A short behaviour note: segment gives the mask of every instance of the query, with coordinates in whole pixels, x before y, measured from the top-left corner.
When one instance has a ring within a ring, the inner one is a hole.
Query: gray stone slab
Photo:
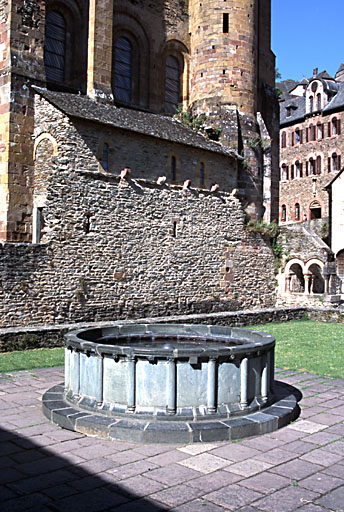
[[[319,499],[318,499],[315,503],[328,508],[337,512],[341,512],[344,511],[344,486],[338,488]]]

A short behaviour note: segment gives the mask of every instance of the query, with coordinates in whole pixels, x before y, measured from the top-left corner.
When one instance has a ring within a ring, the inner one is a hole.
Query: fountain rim
[[[135,323],[131,324],[117,324],[96,328],[85,328],[72,331],[65,335],[65,347],[88,355],[95,354],[99,356],[107,355],[112,356],[147,357],[152,356],[165,358],[192,357],[229,357],[233,358],[242,355],[246,357],[255,353],[269,351],[275,346],[275,337],[265,332],[228,326],[221,326],[198,324],[142,323]],[[141,337],[175,336],[184,337],[195,340],[205,340],[205,344],[199,344],[193,347],[185,347],[181,341],[179,348],[172,346],[154,346],[154,340],[151,347],[143,346],[135,342],[124,345],[117,345],[113,343],[102,343],[96,340],[107,336],[112,338],[125,339],[132,338],[137,340]],[[207,340],[212,342],[217,341],[223,343],[223,346],[206,345]],[[237,345],[227,346],[227,342],[237,342]]]

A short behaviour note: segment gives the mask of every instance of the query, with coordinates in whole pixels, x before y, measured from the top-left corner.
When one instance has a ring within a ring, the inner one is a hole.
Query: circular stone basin
[[[59,413],[55,412],[55,421],[63,426],[88,433],[99,433],[99,426],[76,428],[91,422],[90,415],[96,415],[98,424],[109,426],[113,437],[150,442],[147,430],[166,430],[166,441],[171,440],[171,428],[178,431],[178,436],[184,442],[184,434],[198,428],[219,430],[219,422],[228,429],[227,420],[244,417],[269,407],[276,399],[274,392],[274,356],[275,338],[267,333],[222,326],[182,324],[126,324],[102,328],[73,331],[65,336],[65,383],[61,398],[64,405]],[[54,421],[54,412],[47,402],[56,400],[56,396],[50,396],[43,403],[44,413]],[[188,440],[207,440],[204,432],[195,439],[189,435]],[[67,421],[68,414],[75,417],[75,421]],[[246,435],[253,435],[252,427]],[[256,417],[254,421],[258,422],[263,419]]]

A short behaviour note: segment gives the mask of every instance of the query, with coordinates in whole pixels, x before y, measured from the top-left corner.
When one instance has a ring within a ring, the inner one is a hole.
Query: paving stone
[[[169,488],[150,495],[150,499],[156,500],[162,503],[171,507],[175,507],[189,501],[193,498],[201,496],[202,490],[195,488],[190,487],[182,484],[177,485],[179,486]]]
[[[284,463],[293,459],[296,458],[297,454],[288,451],[281,448],[277,448],[268,452],[262,453],[254,458],[256,458],[256,459],[273,465],[280,464]]]
[[[173,451],[166,452],[149,458],[150,462],[151,462],[159,466],[164,466],[177,462],[179,462],[189,457],[189,455],[185,453],[183,453],[177,450],[173,450]]]
[[[155,480],[150,479],[140,475],[123,480],[118,488],[118,492],[131,495],[137,497],[142,497],[147,496],[151,494],[166,488],[165,485]]]
[[[300,441],[294,441],[290,443],[284,444],[283,449],[300,455],[308,452],[314,449],[314,444],[309,443],[304,440]]]
[[[246,505],[248,505],[262,496],[261,493],[242,487],[236,484],[234,484],[229,486],[205,495],[203,498],[212,502],[227,509],[231,510],[235,510]]]
[[[259,450],[249,447],[245,446],[240,443],[230,443],[232,444],[227,444],[215,449],[211,451],[212,454],[229,460],[234,462],[238,462],[261,454]]]
[[[290,512],[299,508],[300,506],[309,502],[312,502],[320,495],[312,491],[293,486],[288,487],[275,492],[253,503],[253,505],[258,507],[258,509],[268,512]]]
[[[344,403],[342,406],[338,407],[337,407],[331,411],[334,415],[340,416],[342,419],[344,416]]]
[[[299,480],[305,478],[310,475],[322,469],[322,466],[308,462],[304,460],[297,459],[280,465],[271,469],[271,472],[274,472],[283,476],[289,477],[292,480]]]
[[[224,471],[220,470],[215,473],[211,473],[188,481],[188,486],[200,488],[204,492],[210,492],[219,488],[224,487],[242,480],[244,478],[237,474],[231,473]]]
[[[114,479],[121,480],[140,474],[144,474],[149,471],[154,471],[158,466],[146,460],[142,460],[137,462],[121,466],[108,470],[108,473],[110,473]]]
[[[249,478],[245,478],[238,483],[243,486],[259,492],[268,494],[287,486],[290,484],[290,479],[277,474],[267,472],[263,472]]]
[[[146,456],[153,456],[161,454],[171,450],[176,447],[163,444],[165,445],[157,445],[153,444],[147,445],[139,445],[132,443],[126,443],[123,441],[116,441],[112,440],[110,443],[115,444],[117,451],[123,451],[122,446],[129,446],[123,449],[128,449],[133,448],[137,452],[142,454]]]
[[[223,468],[228,466],[231,462],[226,459],[224,459],[209,453],[203,453],[183,460],[177,463],[187,467],[193,469],[202,473],[207,474]]]
[[[338,455],[328,452],[326,448],[319,448],[309,453],[305,454],[300,457],[300,460],[303,460],[324,466],[329,466],[338,462],[342,460],[342,456]]]
[[[85,470],[85,472],[88,472],[94,474],[100,473],[116,466],[118,464],[111,460],[103,458],[97,458],[99,459],[94,459],[78,464],[78,468]]]
[[[291,425],[289,425],[289,428],[302,432],[307,433],[314,433],[324,429],[327,428],[327,425],[309,421],[305,420],[300,420]]]
[[[327,494],[318,500],[317,499],[316,504],[326,507],[337,512],[341,512],[344,511],[344,486],[341,487]]]
[[[326,509],[320,506],[319,506],[311,503],[306,505],[301,507],[302,508],[297,509],[298,512],[328,512],[328,511],[327,507]]]
[[[59,512],[73,511],[74,512],[84,512],[87,510],[94,512],[99,512],[116,506],[127,501],[127,498],[120,494],[115,493],[103,488],[99,489],[93,489],[89,492],[81,493],[68,497],[59,500],[54,502],[54,511]]]
[[[284,442],[291,442],[295,440],[299,440],[304,434],[300,432],[298,432],[294,430],[289,429],[289,427],[285,427],[285,428],[279,430],[271,433],[268,435],[274,439],[280,440]]]
[[[86,460],[99,457],[108,455],[109,453],[109,449],[108,447],[101,444],[96,441],[95,444],[75,450],[74,449],[73,454],[78,456]]]
[[[145,455],[133,450],[128,450],[126,451],[107,455],[107,458],[121,465],[122,465],[134,462],[141,460],[145,458]]]
[[[223,512],[223,507],[219,507],[216,505],[208,502],[201,499],[197,499],[183,505],[179,507],[171,509],[174,512]]]
[[[182,466],[178,464],[172,464],[172,465],[150,470],[149,473],[143,473],[143,477],[144,476],[151,478],[167,485],[176,485],[179,483],[183,483],[199,476],[199,472],[189,468]]]
[[[342,460],[343,463],[341,464],[335,464],[331,465],[323,470],[323,473],[344,479],[344,461]]]
[[[76,493],[77,492],[75,488],[71,486],[66,483],[67,484],[52,486],[43,490],[43,493],[53,499],[61,499],[65,497],[70,496]]]
[[[184,447],[176,448],[180,451],[191,455],[197,455],[207,451],[209,451],[217,448],[218,446],[217,444],[203,443],[195,443],[197,444],[182,446]]]
[[[313,490],[317,492],[325,493],[334,489],[340,486],[344,486],[344,480],[339,478],[333,477],[324,473],[317,473],[313,475],[300,481],[299,485],[308,489]]]
[[[267,451],[278,447],[284,444],[284,442],[280,440],[269,437],[267,435],[263,435],[263,436],[256,437],[251,439],[245,439],[242,441],[242,445],[261,451]]]
[[[272,465],[268,463],[253,459],[242,461],[229,466],[225,470],[245,477],[249,477],[266,470],[272,467]]]
[[[344,436],[344,422],[337,424],[328,428],[326,431],[327,432],[333,433],[336,434],[343,436]]]
[[[337,455],[340,455],[344,457],[344,441],[336,441],[336,442],[329,444],[326,448],[327,451],[333,453]]]
[[[149,498],[141,498],[136,500],[131,500],[119,506],[114,509],[115,512],[159,512],[172,509],[168,506],[163,504]]]
[[[322,406],[328,408],[332,409],[334,408],[338,408],[342,406],[344,406],[343,399],[342,399],[334,398],[336,399],[329,400],[322,402]],[[331,411],[334,413],[335,415],[335,411]]]
[[[309,435],[303,439],[308,443],[313,443],[319,445],[325,445],[334,441],[340,439],[341,436],[337,434],[330,433],[328,431],[324,432],[321,432]]]
[[[325,425],[330,426],[337,424],[340,418],[336,415],[328,412],[326,413],[318,414],[310,418],[310,421],[321,424]],[[343,410],[344,412],[344,407]]]
[[[26,512],[29,508],[36,507],[36,510],[40,510],[43,505],[49,501],[48,497],[41,494],[35,493],[30,494],[30,495],[17,498],[11,499],[5,502],[1,503],[1,512],[17,512],[24,511]]]

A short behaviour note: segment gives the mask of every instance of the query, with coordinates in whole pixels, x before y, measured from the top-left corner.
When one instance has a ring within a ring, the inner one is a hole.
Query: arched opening
[[[59,83],[64,82],[65,78],[66,38],[66,23],[63,15],[56,11],[51,11],[46,14],[45,31],[44,62],[45,66],[46,78],[48,81],[59,82]]]
[[[281,180],[285,181],[288,180],[288,168],[286,164],[283,164],[281,170]]]
[[[285,204],[283,204],[281,208],[281,221],[284,222],[286,221],[287,213],[287,209]]]
[[[176,57],[169,55],[166,60],[165,69],[165,108],[166,112],[171,113],[175,113],[178,105],[181,101],[181,73],[179,61]]]
[[[313,96],[310,96],[309,99],[309,112],[312,113],[314,109],[314,101]]]
[[[332,120],[331,125],[332,123],[332,135],[337,135],[337,119],[335,116]]]
[[[290,268],[290,291],[294,293],[304,293],[305,289],[305,281],[302,268],[300,264],[296,263],[294,263]]]
[[[114,62],[114,68],[113,83],[115,100],[126,103],[131,103],[132,97],[132,62],[133,52],[131,43],[126,37],[120,37],[115,41]]]
[[[315,175],[315,162],[313,158],[310,158],[309,163],[309,175]]]
[[[316,219],[320,219],[322,216],[321,206],[319,202],[320,201],[314,200],[310,205],[310,218],[311,220]]]
[[[309,267],[310,279],[309,283],[310,289],[309,291],[312,293],[320,294],[324,293],[325,287],[324,281],[321,270],[320,266],[314,263]]]
[[[320,175],[321,173],[321,169],[322,171],[321,166],[322,168],[321,163],[321,156],[317,156],[316,161],[316,174]]]
[[[300,220],[300,205],[301,204],[297,203],[295,205],[295,220],[298,221]]]
[[[281,146],[282,148],[286,148],[286,132],[282,132],[281,139]]]
[[[321,110],[321,95],[319,92],[317,95],[317,110]]]
[[[338,275],[342,278],[344,278],[344,248],[337,253],[337,271]]]

